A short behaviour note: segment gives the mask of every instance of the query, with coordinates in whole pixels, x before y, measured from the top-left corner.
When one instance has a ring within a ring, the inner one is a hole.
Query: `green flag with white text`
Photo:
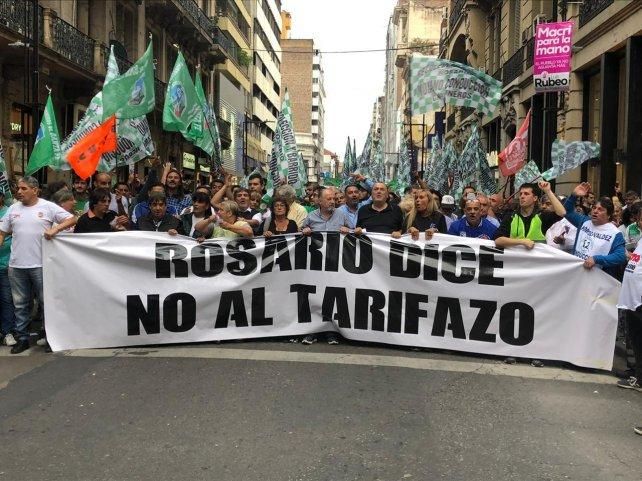
[[[150,42],[145,54],[123,74],[105,84],[103,88],[103,121],[115,114],[118,119],[125,119],[141,117],[154,110],[155,105],[154,74],[152,43]]]
[[[59,168],[62,162],[62,158],[59,133],[52,101],[50,93],[47,100],[43,117],[37,133],[36,140],[25,171],[25,175],[31,175],[43,167],[49,166],[55,169]]]
[[[188,141],[195,142],[203,137],[203,110],[200,104],[193,81],[182,53],[179,52],[168,83],[163,111],[163,130],[180,132]]]

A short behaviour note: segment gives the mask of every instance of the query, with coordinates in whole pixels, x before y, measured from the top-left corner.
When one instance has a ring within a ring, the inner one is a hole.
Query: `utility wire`
[[[324,51],[316,49],[310,51],[296,50],[298,51],[284,50],[279,50],[257,49],[254,48],[244,49],[256,52],[268,52],[281,53],[304,54],[312,54],[316,55],[321,54],[343,54],[368,53],[407,50],[418,50],[431,47],[438,46],[438,43],[395,48],[373,49],[353,50],[331,51]]]

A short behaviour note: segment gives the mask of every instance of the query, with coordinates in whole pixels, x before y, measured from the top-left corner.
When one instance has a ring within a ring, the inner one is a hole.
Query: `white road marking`
[[[74,357],[92,357],[99,358],[118,357],[141,358],[190,358],[263,361],[276,362],[297,362],[327,364],[338,364],[406,368],[410,369],[468,373],[536,379],[605,384],[615,384],[616,378],[607,374],[587,373],[553,367],[538,368],[521,364],[508,365],[485,360],[479,362],[454,360],[430,359],[415,357],[336,353],[298,352],[267,350],[257,350],[207,347],[199,348],[164,347],[160,348],[140,348],[94,349],[67,351],[62,355]]]

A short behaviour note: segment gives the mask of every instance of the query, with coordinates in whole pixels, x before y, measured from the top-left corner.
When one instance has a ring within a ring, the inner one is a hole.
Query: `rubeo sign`
[[[549,92],[568,91],[570,82],[572,43],[572,22],[558,22],[554,23],[544,23],[537,25],[535,38],[533,76],[535,92]]]

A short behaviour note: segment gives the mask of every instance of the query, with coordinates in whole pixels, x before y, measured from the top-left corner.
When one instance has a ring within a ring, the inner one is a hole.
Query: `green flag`
[[[97,171],[102,172],[108,172],[120,165],[131,165],[151,155],[155,149],[146,115],[137,118],[127,119],[117,119],[117,151],[105,153],[101,156]],[[61,170],[70,170],[71,166],[65,159],[67,153],[76,143],[102,123],[103,111],[103,92],[101,91],[92,98],[85,114],[67,137],[61,141],[61,147],[63,154],[63,162],[60,166]],[[119,70],[112,46],[108,62],[108,66],[105,78],[104,86],[119,77]]]
[[[5,155],[4,148],[0,142],[0,192],[4,193],[5,199],[5,204],[9,204],[8,200],[12,199],[12,194],[10,189],[10,185],[8,179],[8,173],[5,160]]]
[[[195,82],[195,91],[202,113],[202,129],[203,134],[201,138],[195,141],[195,145],[200,148],[213,158],[214,164],[214,172],[222,170],[221,151],[221,145],[216,116],[215,112],[208,103],[202,84],[200,72],[197,70]]]
[[[413,115],[423,114],[432,111],[439,111],[447,104],[472,108],[486,115],[492,115],[500,101],[502,90],[501,82],[486,74],[470,66],[449,60],[439,59],[415,53],[411,55],[410,69],[411,110]]]
[[[115,114],[118,119],[125,119],[141,117],[152,111],[155,106],[154,73],[152,43],[150,42],[145,54],[123,74],[105,84],[103,88],[103,121]]]
[[[167,131],[174,131],[181,132],[184,137],[191,142],[195,142],[203,137],[203,110],[200,105],[196,90],[182,53],[179,52],[168,83],[163,111],[163,129]]]
[[[49,94],[44,113],[36,138],[35,143],[26,168],[25,175],[31,175],[42,167],[49,166],[53,168],[59,168],[62,162],[62,157],[60,143],[60,139],[52,101],[51,94]]]

